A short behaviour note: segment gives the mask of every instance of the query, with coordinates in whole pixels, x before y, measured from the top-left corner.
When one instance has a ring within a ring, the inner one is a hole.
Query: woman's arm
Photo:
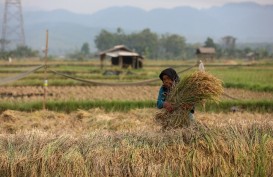
[[[158,95],[157,104],[157,108],[159,108],[159,109],[163,108],[166,97],[166,94],[165,94],[162,86],[161,85]]]
[[[172,112],[174,110],[172,104],[166,101],[166,92],[165,92],[163,87],[161,87],[159,91],[157,102],[157,108],[161,109],[164,108],[169,112]]]

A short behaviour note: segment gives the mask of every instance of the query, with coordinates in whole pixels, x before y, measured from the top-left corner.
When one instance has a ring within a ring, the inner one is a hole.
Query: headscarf
[[[164,70],[160,73],[159,77],[163,82],[163,75],[166,75],[176,83],[178,83],[180,79],[179,78],[179,77],[176,72],[173,68],[168,68]]]

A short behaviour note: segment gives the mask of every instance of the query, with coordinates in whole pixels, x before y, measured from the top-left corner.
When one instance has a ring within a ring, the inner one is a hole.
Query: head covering
[[[173,68],[168,68],[164,70],[160,73],[159,77],[163,82],[163,76],[166,75],[171,79],[177,83],[178,81],[179,83],[179,77],[176,72]]]

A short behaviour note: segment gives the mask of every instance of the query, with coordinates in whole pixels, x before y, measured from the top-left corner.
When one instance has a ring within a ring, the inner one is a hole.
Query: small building
[[[215,48],[211,47],[199,47],[198,49],[197,47],[196,54],[198,58],[198,60],[202,60],[204,61],[211,60],[213,61],[215,57],[216,51],[215,53]]]
[[[246,54],[246,58],[249,60],[254,61],[252,60],[256,60],[257,56],[257,54],[253,52],[250,52]]]
[[[130,66],[135,69],[142,68],[143,66],[143,60],[144,58],[140,55],[138,53],[134,52],[123,45],[117,45],[112,48],[102,52],[99,54],[100,56],[101,67],[102,69],[104,64],[103,64],[106,57],[107,56],[111,57],[111,64],[114,65],[119,66],[122,68],[126,68]]]

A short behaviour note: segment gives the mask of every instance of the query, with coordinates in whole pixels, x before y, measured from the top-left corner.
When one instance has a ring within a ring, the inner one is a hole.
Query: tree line
[[[273,44],[266,44],[266,46],[256,45],[258,46],[252,47],[248,46],[247,44],[243,46],[244,47],[235,45],[232,47],[227,48],[220,44],[214,42],[212,38],[208,37],[203,43],[199,43],[193,44],[186,43],[186,37],[176,34],[159,34],[152,32],[149,28],[141,30],[143,31],[127,34],[121,28],[117,28],[116,32],[110,32],[104,29],[101,30],[100,33],[96,36],[94,41],[97,51],[100,52],[121,44],[126,46],[130,49],[138,53],[146,58],[153,59],[191,59],[196,58],[196,49],[199,47],[212,47],[216,49],[215,59],[224,58],[237,58],[241,59],[246,58],[247,54],[252,53],[254,54],[256,59],[267,58],[272,57],[273,49]],[[9,51],[0,51],[0,59],[17,58],[35,57],[39,57],[39,51],[31,49],[30,47],[24,46],[17,46],[17,48]],[[84,42],[80,50],[81,51],[74,51],[66,56],[71,59],[82,60],[93,58],[96,56],[96,53],[91,53],[90,50],[91,50],[88,42]]]
[[[122,44],[144,56],[145,58],[156,59],[191,59],[196,57],[196,49],[199,47],[214,47],[216,51],[215,58],[246,58],[247,54],[253,52],[256,56],[256,58],[261,58],[272,57],[272,53],[273,45],[270,45],[265,48],[259,48],[253,49],[247,46],[243,48],[238,48],[234,46],[228,48],[214,42],[212,38],[208,37],[203,44],[186,44],[186,37],[176,34],[167,34],[159,35],[149,29],[145,29],[137,33],[127,34],[120,28],[117,28],[116,32],[110,32],[104,29],[96,36],[94,41],[96,46],[99,51],[103,51],[113,47],[113,46]]]
[[[98,50],[102,51],[113,47],[113,46],[122,44],[148,58],[155,59],[166,59],[187,58],[186,53],[187,48],[186,41],[184,37],[176,34],[170,34],[158,35],[157,33],[153,32],[149,29],[145,29],[139,32],[140,33],[125,34],[121,28],[118,28],[116,32],[112,33],[106,30],[102,30],[95,38],[95,44]]]
[[[0,59],[5,59],[3,60],[10,58],[21,58],[34,57],[38,57],[39,55],[39,51],[31,49],[30,47],[26,46],[17,46],[15,49],[6,51],[1,50],[0,53]]]

